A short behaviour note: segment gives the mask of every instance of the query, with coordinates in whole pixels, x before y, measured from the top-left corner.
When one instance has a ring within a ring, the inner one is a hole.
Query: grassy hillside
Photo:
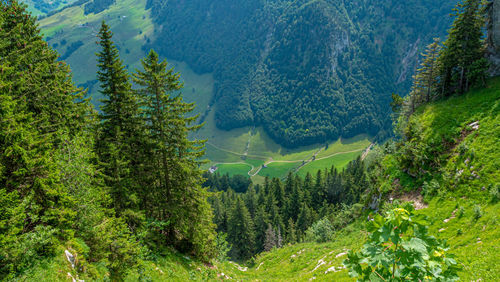
[[[320,281],[352,281],[342,263],[346,258],[347,250],[359,250],[369,234],[365,231],[363,220],[359,220],[336,233],[330,242],[321,244],[315,243],[304,243],[288,246],[258,255],[250,265],[239,264],[232,262],[216,263],[212,265],[207,265],[175,252],[168,251],[162,256],[157,257],[154,261],[149,260],[142,263],[140,271],[132,271],[125,281],[137,281],[140,277],[157,281],[179,281],[183,280],[206,281],[216,281],[222,279],[272,281],[306,281],[313,279]],[[499,225],[500,203],[493,204],[467,199],[459,199],[449,195],[442,198],[430,201],[427,208],[417,211],[428,216],[430,224],[430,233],[440,239],[446,239],[454,255],[463,268],[459,275],[462,281],[496,281],[500,274],[500,267],[497,263],[500,258],[500,230]],[[75,278],[77,273],[72,269],[64,254],[64,248],[60,248],[58,255],[53,260],[40,262],[37,266],[19,280],[66,281],[70,272]],[[474,209],[478,203],[482,208],[482,216],[476,220]],[[105,271],[96,266],[91,269],[104,279]],[[80,279],[86,278],[80,274]]]
[[[500,276],[500,218],[500,177],[500,78],[490,80],[488,88],[471,91],[465,95],[436,102],[420,108],[410,119],[416,125],[422,125],[419,137],[409,143],[436,145],[433,152],[435,160],[439,160],[440,166],[435,168],[439,173],[429,175],[424,179],[411,177],[403,171],[396,158],[397,151],[387,155],[381,163],[386,174],[381,181],[381,189],[385,189],[385,202],[382,211],[392,207],[391,200],[414,200],[421,209],[416,212],[427,215],[430,234],[446,240],[462,269],[459,274],[462,281],[497,281]],[[368,235],[365,230],[365,216],[335,233],[331,241],[323,244],[311,243],[302,243],[260,254],[247,265],[239,265],[233,262],[215,263],[207,265],[171,251],[165,251],[162,255],[146,256],[139,270],[131,270],[126,280],[135,281],[141,278],[157,281],[178,281],[182,280],[213,281],[225,279],[273,281],[307,281],[311,279],[322,281],[352,281],[342,265],[347,250],[359,250]],[[41,262],[19,280],[42,280],[63,281],[68,279],[68,274],[77,275],[63,255],[68,246],[62,246],[53,260]],[[92,271],[104,279],[105,271],[98,265],[90,265],[85,271]],[[424,180],[428,182],[438,181],[434,192]],[[476,121],[479,126],[468,126]],[[85,274],[80,274],[80,278],[85,278]]]
[[[428,207],[418,211],[429,217],[430,227],[430,233],[440,239],[446,239],[457,259],[463,268],[460,274],[461,281],[469,281],[481,279],[485,281],[494,281],[500,276],[500,267],[497,263],[500,258],[499,252],[500,232],[498,217],[500,213],[500,204],[482,204],[483,215],[477,221],[474,217],[474,202],[469,199],[457,199],[449,195],[443,199],[435,199],[430,202]],[[220,271],[227,273],[230,277],[240,280],[252,280],[256,279],[264,281],[274,280],[281,281],[306,281],[314,278],[319,281],[354,281],[348,275],[342,264],[347,250],[358,250],[367,237],[362,221],[359,221],[336,233],[331,242],[322,244],[310,243],[298,244],[258,255],[252,267],[243,272],[235,265],[228,262],[219,266]],[[458,210],[452,215],[455,209],[464,209],[463,215],[459,216]],[[335,270],[327,271],[334,266]],[[451,220],[445,222],[446,218]]]
[[[499,258],[500,226],[499,218],[500,212],[500,145],[500,77],[489,81],[487,88],[475,89],[464,95],[450,98],[421,107],[410,119],[411,126],[416,133],[400,147],[385,156],[382,162],[383,175],[379,181],[388,208],[392,200],[407,201],[415,201],[421,209],[417,212],[427,215],[430,233],[440,239],[445,239],[462,268],[459,274],[462,281],[497,281],[500,274]],[[336,233],[331,242],[323,244],[307,243],[290,246],[259,255],[248,269],[242,268],[232,263],[225,263],[219,266],[220,270],[234,279],[253,280],[306,281],[315,278],[320,281],[352,281],[345,270],[336,271],[341,269],[346,250],[358,250],[367,236],[364,226],[364,217]],[[417,148],[414,153],[418,157],[420,153],[425,156],[424,160],[431,161],[434,167],[421,166],[422,170],[429,170],[416,177],[411,177],[400,162],[401,154],[406,153],[405,147]],[[331,267],[336,267],[334,271],[328,271]]]

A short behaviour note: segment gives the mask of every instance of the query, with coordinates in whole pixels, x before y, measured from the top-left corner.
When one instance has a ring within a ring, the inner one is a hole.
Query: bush
[[[350,277],[358,277],[358,281],[434,281],[454,281],[458,280],[457,272],[459,268],[452,256],[447,253],[448,250],[443,242],[427,234],[426,220],[424,215],[415,216],[412,209],[397,208],[389,212],[385,218],[377,214],[366,226],[371,235],[361,251],[357,253],[350,251],[344,264],[349,270]]]
[[[483,214],[480,206],[478,205],[477,204],[474,208],[474,219],[477,220],[482,217]]]
[[[491,200],[492,203],[497,203],[500,199],[500,188],[498,183],[496,186],[491,188],[490,192]]]
[[[433,180],[428,183],[429,182],[424,182],[423,187],[423,195],[426,199],[430,197],[435,196],[437,191],[438,191],[440,187],[439,182],[433,179]]]
[[[323,243],[329,241],[333,233],[333,227],[331,223],[328,219],[329,218],[324,218],[314,223],[306,232],[306,240],[309,241],[314,241],[318,243]]]
[[[216,259],[220,262],[226,261],[228,257],[227,255],[231,248],[226,239],[228,234],[224,233],[220,232],[221,233],[217,233],[216,240]]]

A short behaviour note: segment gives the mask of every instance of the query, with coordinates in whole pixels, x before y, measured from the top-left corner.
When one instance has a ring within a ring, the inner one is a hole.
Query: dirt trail
[[[325,148],[321,148],[313,154],[310,158],[303,160],[275,160],[271,157],[258,156],[252,155],[248,155],[248,151],[252,135],[251,135],[248,141],[245,152],[244,154],[233,152],[219,147],[209,142],[206,143],[222,151],[230,153],[236,155],[246,157],[256,158],[261,159],[267,159],[264,164],[260,166],[254,173],[250,173],[256,168],[250,164],[245,162],[223,163],[216,163],[215,165],[223,164],[227,165],[236,164],[246,164],[252,168],[246,173],[251,177],[256,176],[262,170],[263,166],[267,166],[273,163],[294,163],[303,162],[293,171],[296,173],[303,167],[311,162],[316,161],[327,159],[338,155],[352,153],[356,152],[363,151],[362,160],[365,158],[374,145],[374,143],[370,144],[367,149],[360,149],[342,152],[335,153],[319,158],[315,157]]]
[[[373,148],[375,144],[376,143],[371,143],[367,149],[363,152],[361,159],[364,160],[368,154]]]

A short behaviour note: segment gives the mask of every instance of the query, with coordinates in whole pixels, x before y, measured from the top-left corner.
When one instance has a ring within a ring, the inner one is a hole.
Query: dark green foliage
[[[85,44],[83,42],[79,40],[79,41],[74,42],[69,45],[66,50],[66,51],[63,56],[60,57],[61,60],[65,60],[66,59],[74,53],[79,48]],[[55,49],[55,46],[54,47]]]
[[[115,0],[95,0],[89,1],[87,0],[87,2],[84,7],[84,14],[87,15],[91,13],[97,14],[105,10],[111,5],[115,3]]]
[[[118,51],[111,39],[112,34],[107,25],[103,22],[99,34],[99,44],[102,50],[98,54],[98,79],[101,85],[101,92],[104,98],[101,106],[99,130],[96,143],[96,149],[99,159],[99,163],[105,177],[105,185],[109,187],[113,202],[113,206],[118,215],[134,213],[131,211],[137,209],[137,202],[133,199],[137,197],[139,186],[132,176],[138,171],[137,156],[142,146],[140,137],[142,132],[138,100],[133,94],[127,73],[119,56]],[[132,218],[126,221],[133,221]]]
[[[203,183],[203,187],[211,187],[215,188],[220,191],[226,191],[230,188],[238,193],[242,193],[246,192],[249,188],[252,182],[249,178],[243,175],[235,175],[230,178],[228,174],[224,175],[217,173],[212,174],[206,171],[203,175],[205,182]]]
[[[480,84],[485,85],[486,73],[488,66],[487,60],[484,55],[485,47],[483,30],[485,26],[485,18],[483,14],[482,6],[483,2],[480,0],[466,0],[458,4],[454,11],[455,20],[449,32],[449,37],[444,43],[444,47],[440,56],[440,61],[441,67],[440,71],[442,94],[446,96],[456,93],[462,94],[467,91],[473,86]]]
[[[231,211],[228,223],[228,239],[233,246],[232,251],[232,257],[239,259],[248,259],[254,254],[255,234],[254,224],[246,207],[244,203],[239,196],[237,197],[234,207]]]
[[[193,105],[184,103],[181,97],[168,98],[160,116],[168,117],[160,120],[170,139],[161,139],[153,131],[158,127],[151,127],[151,108],[140,108],[139,98],[131,88],[129,79],[111,39],[111,34],[104,23],[100,35],[103,50],[99,55],[99,76],[105,100],[99,117],[92,111],[84,92],[74,86],[69,69],[41,38],[34,19],[26,14],[25,7],[16,1],[1,1],[0,6],[0,279],[15,279],[36,264],[59,255],[62,248],[71,249],[78,258],[77,266],[74,270],[81,277],[97,280],[103,271],[113,281],[122,280],[130,270],[134,269],[147,250],[151,233],[159,236],[164,247],[173,246],[208,260],[215,255],[215,233],[206,191],[199,187],[202,181],[198,158],[203,153],[201,143],[186,140],[188,132],[196,128],[188,127],[195,118],[184,118],[184,114],[192,110]],[[172,198],[151,197],[150,190],[157,188],[155,180],[144,176],[158,176],[158,170],[167,171],[164,166],[150,167],[148,162],[158,160],[164,150],[167,154],[172,176]],[[146,211],[140,207],[148,208],[150,213],[169,213],[167,219],[146,221]],[[169,82],[178,85],[178,75],[168,74]],[[158,145],[164,142],[169,143],[167,149]],[[165,71],[154,66],[155,71]],[[155,200],[147,206],[149,199]]]
[[[351,277],[357,277],[359,281],[422,281],[426,280],[439,281],[454,281],[458,280],[457,272],[459,268],[452,255],[448,254],[448,250],[443,242],[427,234],[427,224],[423,216],[417,216],[413,214],[412,206],[405,208],[397,208],[388,212],[385,218],[377,214],[367,225],[367,229],[371,234],[368,240],[359,253],[349,251],[348,258],[344,261],[344,265],[349,268]]]
[[[266,178],[264,185],[251,186],[245,193],[235,193],[227,183],[233,183],[232,177],[223,177],[224,181],[215,174],[209,176],[211,190],[218,191],[210,200],[215,215],[214,219],[218,232],[228,232],[228,242],[232,247],[230,254],[233,259],[244,259],[260,252],[282,247],[286,244],[300,242],[307,240],[326,242],[334,230],[339,230],[354,220],[357,216],[353,211],[352,205],[362,200],[362,195],[371,187],[363,161],[357,159],[349,164],[345,170],[340,173],[334,168],[318,172],[315,180],[309,173],[304,180],[299,177],[290,173],[283,184],[278,178],[270,179]],[[242,234],[249,237],[248,225],[253,225],[254,233],[251,246],[245,246],[245,250],[241,250],[241,240],[237,238]],[[240,213],[248,214],[248,219],[238,219],[233,216],[236,210]],[[244,207],[239,208],[240,202]]]
[[[140,158],[140,169],[135,178],[140,179],[142,189],[139,195],[141,209],[145,212],[147,218],[161,227],[154,230],[157,243],[164,245],[173,245],[186,252],[191,252],[200,257],[207,260],[215,255],[215,232],[212,222],[212,213],[206,200],[208,195],[207,191],[201,187],[202,179],[199,158],[204,154],[204,141],[189,141],[188,134],[200,128],[201,125],[191,126],[197,117],[186,117],[194,108],[194,104],[185,103],[178,92],[183,86],[179,79],[180,75],[174,72],[173,68],[167,69],[167,62],[159,60],[158,54],[152,51],[142,62],[143,71],[137,71],[134,75],[134,82],[142,88],[136,91],[140,98],[145,136],[141,148],[143,155],[136,155],[135,159]],[[141,134],[139,129],[136,135]]]
[[[447,16],[456,1],[439,1],[425,0],[372,2],[364,0],[348,1],[265,1],[203,0],[173,1],[147,0],[158,32],[153,46],[173,59],[186,62],[200,73],[213,72],[215,80],[215,116],[218,128],[229,129],[249,125],[263,125],[269,135],[279,143],[291,147],[322,142],[340,137],[348,137],[363,133],[377,134],[379,130],[390,126],[390,120],[386,117],[391,92],[406,93],[410,87],[412,71],[416,62],[418,50],[434,37],[443,35],[451,20]]]

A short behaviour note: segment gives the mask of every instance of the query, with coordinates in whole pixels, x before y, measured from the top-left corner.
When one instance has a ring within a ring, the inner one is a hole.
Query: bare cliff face
[[[496,76],[500,75],[500,0],[491,0],[489,4],[489,12],[488,35],[488,55],[491,65],[490,69],[490,73],[492,76]]]

